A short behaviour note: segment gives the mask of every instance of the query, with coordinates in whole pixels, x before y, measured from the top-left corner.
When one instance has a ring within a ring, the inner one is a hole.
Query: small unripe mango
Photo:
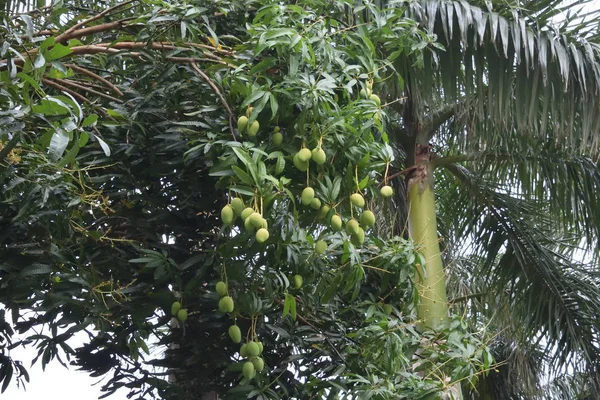
[[[257,342],[257,344],[259,348],[259,355],[262,354],[263,350],[263,346],[262,342]]]
[[[231,225],[233,221],[234,217],[234,212],[233,208],[229,205],[225,205],[222,209],[221,212],[221,216],[222,222],[226,225]]]
[[[393,307],[389,304],[384,304],[383,307],[384,313],[387,315],[391,315],[392,311],[393,311]]]
[[[259,131],[260,125],[258,121],[254,121],[248,128],[247,130],[248,136],[253,137],[255,137]]]
[[[361,215],[360,220],[361,224],[366,227],[370,227],[374,225],[375,221],[375,216],[373,212],[369,210],[365,210]]]
[[[346,231],[347,233],[352,235],[357,233],[360,227],[357,221],[353,218],[349,220],[346,225]]]
[[[365,234],[364,230],[360,227],[359,227],[356,233],[353,234],[351,238],[353,243],[355,246],[359,246],[363,244],[365,239]]]
[[[272,136],[272,143],[276,146],[280,146],[282,143],[283,139],[283,135],[279,132],[275,132]]]
[[[306,162],[310,160],[312,156],[312,155],[311,151],[307,148],[303,148],[297,153],[300,161]]]
[[[240,133],[241,135],[246,130],[248,123],[248,118],[245,116],[240,116],[238,119],[237,124],[238,130]]]
[[[256,241],[259,243],[263,243],[269,238],[269,234],[268,230],[264,228],[260,228],[256,233],[255,238],[256,236]]]
[[[171,308],[171,314],[174,316],[176,316],[178,312],[181,308],[181,303],[177,301],[175,302],[173,302]]]
[[[187,320],[188,314],[187,309],[183,308],[177,312],[177,319],[181,321],[181,322],[185,322]]]
[[[308,161],[301,161],[299,157],[297,152],[296,154],[293,158],[293,163],[296,168],[303,172],[307,170],[309,165]]]
[[[333,215],[330,221],[332,229],[336,231],[339,231],[342,227],[342,220],[340,216],[336,214],[337,215]]]
[[[256,376],[256,371],[253,363],[249,361],[245,362],[242,369],[243,375],[246,379],[252,379]]]
[[[365,89],[361,89],[359,92],[360,97],[364,99],[367,99],[368,98],[368,94],[366,90]]]
[[[321,208],[321,201],[317,198],[313,198],[311,202],[310,203],[310,207],[316,210]]]
[[[248,217],[254,213],[254,209],[250,207],[244,208],[240,215],[242,219],[242,220],[246,220]]]
[[[241,216],[242,213],[244,209],[244,203],[242,199],[237,197],[236,197],[231,200],[230,206],[232,207],[232,208],[234,212],[235,216]]]
[[[253,231],[255,229],[250,218],[247,218],[244,222],[244,228],[248,231]]]
[[[241,357],[245,358],[248,357],[247,349],[247,345],[245,342],[241,347],[239,352]]]
[[[226,283],[222,281],[220,281],[216,284],[215,288],[218,295],[221,296],[221,297],[226,295],[227,294],[227,290],[228,288]]]
[[[318,215],[316,216],[319,218],[323,218],[327,215],[330,210],[330,206],[326,204],[324,205],[323,205],[319,211]]]
[[[306,187],[303,191],[301,195],[301,201],[303,205],[309,205],[312,201],[315,195],[314,189],[310,187]]]
[[[364,207],[365,201],[363,197],[360,193],[355,193],[353,194],[352,194],[350,199],[352,204],[360,208]]]
[[[262,215],[256,212],[254,212],[247,218],[250,220],[250,224],[255,228],[260,228],[262,225],[263,218]]]
[[[218,304],[219,311],[223,313],[229,313],[233,312],[234,308],[234,303],[233,299],[229,296],[225,296],[220,299],[220,300]]]
[[[315,253],[321,255],[319,254],[323,254],[326,251],[327,247],[327,242],[323,240],[320,240],[316,242],[315,247]]]
[[[259,347],[257,343],[253,341],[251,341],[247,343],[246,351],[249,357],[251,357],[258,356],[260,351]]]
[[[374,94],[371,94],[369,97],[369,99],[373,101],[379,106],[381,105],[381,101],[378,95]]]
[[[388,198],[392,196],[393,196],[393,190],[391,186],[387,185],[385,185],[380,189],[380,193],[383,197]]]
[[[260,357],[255,357],[257,358],[253,358],[251,361],[254,366],[256,371],[259,372],[263,371],[264,367],[264,360]]]
[[[242,337],[240,328],[236,325],[229,326],[228,333],[231,339],[234,343],[240,343]]]
[[[311,157],[314,162],[320,165],[324,164],[326,160],[326,154],[322,148],[318,147],[312,150],[312,155]]]
[[[294,287],[298,289],[301,288],[301,287],[303,283],[303,277],[300,275],[297,274],[293,276]]]

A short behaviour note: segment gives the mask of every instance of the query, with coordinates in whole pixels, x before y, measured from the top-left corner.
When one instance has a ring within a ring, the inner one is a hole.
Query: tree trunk
[[[408,217],[409,235],[424,258],[426,264],[419,267],[416,285],[419,294],[418,317],[424,326],[431,328],[436,328],[448,318],[448,311],[445,282],[445,276],[439,244],[437,229],[435,197],[434,196],[432,172],[428,162],[418,163],[415,171],[408,182]]]
[[[420,265],[417,272],[416,286],[419,296],[417,315],[423,326],[435,329],[448,320],[448,305],[446,291],[445,274],[441,254],[437,230],[436,207],[434,189],[433,170],[430,164],[429,145],[422,145],[416,144],[415,169],[408,180],[408,221],[409,235],[424,258],[425,265]],[[463,396],[460,384],[455,384],[443,393],[442,399],[462,400]]]

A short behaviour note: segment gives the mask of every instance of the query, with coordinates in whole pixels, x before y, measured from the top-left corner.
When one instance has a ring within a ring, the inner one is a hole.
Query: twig
[[[103,11],[95,16],[87,19],[78,23],[60,35],[56,38],[56,42],[60,42],[64,40],[73,32],[83,26],[89,23],[99,19],[110,13],[131,3],[138,1],[139,0],[128,0]]]
[[[90,77],[100,81],[104,83],[106,85],[112,90],[120,96],[123,96],[123,94],[116,86],[106,79],[95,73],[86,69],[81,67],[74,64],[65,64],[65,66],[82,73]]]
[[[65,87],[51,80],[46,78],[42,78],[42,82],[47,85],[59,90],[69,93],[80,100],[86,103],[91,103],[91,101],[89,100],[84,96],[75,91]]]
[[[218,88],[206,74],[198,67],[196,63],[191,63],[192,68],[206,81],[219,98],[221,102],[226,109],[229,115],[229,125],[234,142],[236,141],[235,134],[233,126],[233,121],[234,115],[232,111],[224,97]]]
[[[74,87],[105,98],[119,103],[123,103],[123,101],[119,99],[101,92],[95,90],[84,86],[79,84],[65,79],[55,78],[54,80],[58,82],[63,85]]]

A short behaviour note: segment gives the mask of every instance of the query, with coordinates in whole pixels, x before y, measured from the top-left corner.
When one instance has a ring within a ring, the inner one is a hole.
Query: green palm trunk
[[[408,186],[408,201],[409,207],[408,220],[410,236],[424,257],[425,263],[418,272],[417,283],[417,289],[419,294],[418,317],[426,327],[436,328],[448,318],[448,312],[444,272],[437,231],[435,196],[433,186],[432,169],[427,165],[421,165],[409,181]]]

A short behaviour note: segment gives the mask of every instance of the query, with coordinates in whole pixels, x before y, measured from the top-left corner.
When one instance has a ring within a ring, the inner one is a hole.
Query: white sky
[[[17,348],[10,352],[13,359],[22,360],[30,375],[30,383],[25,385],[27,390],[17,387],[13,379],[8,388],[0,397],[4,400],[37,400],[45,398],[67,400],[95,400],[103,393],[99,390],[103,383],[93,385],[103,378],[90,378],[87,373],[65,368],[57,362],[51,363],[43,372],[39,361],[34,367],[29,367],[31,361],[37,353],[34,349]],[[127,389],[122,389],[108,398],[110,400],[126,400]],[[590,6],[590,11],[600,8],[600,0],[595,0]]]

